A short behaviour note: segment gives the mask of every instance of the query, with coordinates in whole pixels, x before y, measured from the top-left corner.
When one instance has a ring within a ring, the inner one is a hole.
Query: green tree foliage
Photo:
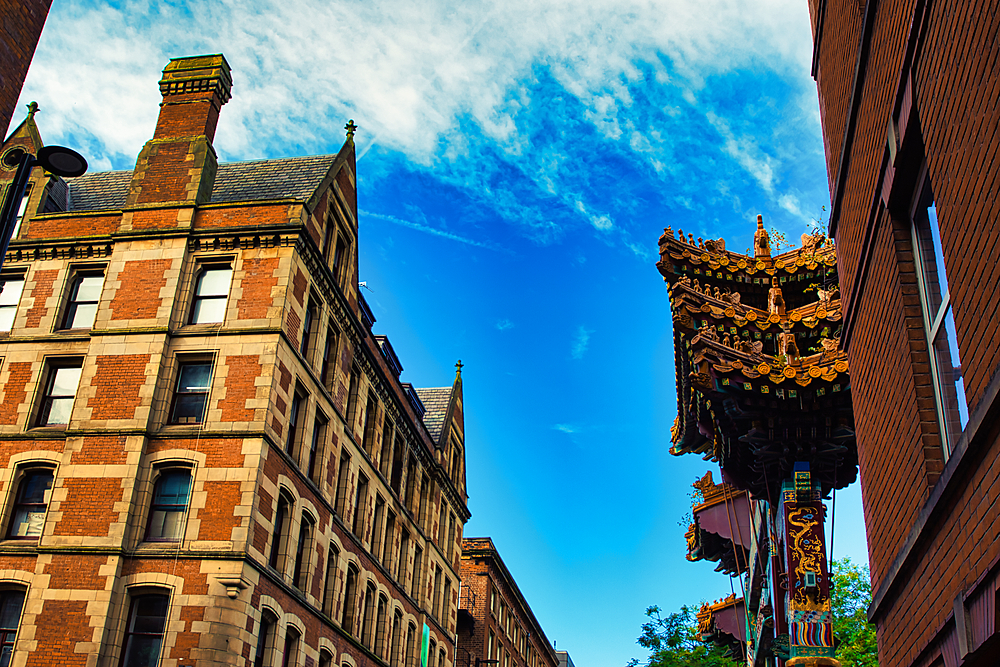
[[[871,602],[870,574],[867,565],[854,564],[849,558],[833,561],[832,583],[832,607],[834,622],[834,634],[840,642],[836,654],[843,667],[878,667],[875,626],[867,622],[867,609]]]
[[[679,612],[673,613],[664,618],[658,606],[651,606],[645,611],[649,620],[642,625],[642,634],[638,639],[638,643],[652,652],[645,667],[737,667],[741,664],[725,656],[723,650],[712,644],[704,643],[698,639],[697,630],[696,608],[683,606]],[[639,666],[639,661],[634,658],[627,664],[631,667]]]
[[[870,576],[867,566],[853,563],[849,558],[833,561],[832,584],[832,605],[834,633],[839,642],[836,655],[842,667],[878,667],[875,626],[867,622],[867,609],[871,602]],[[663,617],[659,607],[651,606],[645,611],[649,620],[643,624],[638,643],[652,652],[644,667],[735,667],[742,664],[727,657],[721,648],[698,640],[696,608],[684,606],[677,612]],[[632,658],[627,667],[638,667],[640,662]]]

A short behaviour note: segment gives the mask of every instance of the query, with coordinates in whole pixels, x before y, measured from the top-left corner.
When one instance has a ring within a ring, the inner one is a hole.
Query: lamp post
[[[4,156],[3,163],[8,167],[17,167],[14,179],[7,191],[0,214],[0,266],[1,268],[16,223],[17,213],[32,170],[36,166],[42,166],[47,172],[64,177],[75,177],[85,173],[88,165],[82,155],[68,148],[57,146],[45,146],[39,150],[37,156],[20,149],[11,151]]]

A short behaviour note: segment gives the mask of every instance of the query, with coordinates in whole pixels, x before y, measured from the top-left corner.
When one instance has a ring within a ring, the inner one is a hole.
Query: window
[[[401,490],[401,484],[403,468],[403,446],[404,442],[401,442],[397,445],[394,439],[390,486],[393,492],[399,495]],[[402,441],[402,436],[399,436],[400,440]]]
[[[261,618],[256,647],[253,667],[269,667],[274,646],[275,630],[279,619],[270,610],[264,610]]]
[[[376,619],[374,651],[380,658],[385,658],[385,648],[387,613],[388,600],[384,595],[379,595],[378,600]]]
[[[305,398],[296,387],[292,397],[291,408],[288,424],[288,431],[285,449],[286,453],[295,458],[296,449],[298,434],[298,427],[301,416],[302,408]]]
[[[54,475],[53,469],[30,469],[25,471],[19,483],[13,507],[12,519],[8,529],[7,537],[13,539],[37,539],[42,533],[47,508],[50,498]]]
[[[190,324],[219,323],[224,321],[232,271],[230,265],[214,264],[202,265],[196,280],[190,320]]]
[[[417,523],[426,530],[427,509],[429,489],[429,482],[427,477],[423,476],[421,480],[420,489],[419,506],[417,514]]]
[[[123,654],[121,667],[151,667],[157,665],[166,622],[169,599],[167,593],[151,592],[132,596],[129,611],[123,645]]]
[[[393,617],[391,632],[389,659],[391,665],[399,665],[400,636],[403,620],[402,611],[396,610]]]
[[[332,654],[325,650],[321,650],[319,660],[319,667],[332,667],[333,662],[333,658]]]
[[[102,290],[104,276],[102,271],[89,271],[77,273],[72,282],[63,325],[64,329],[88,329],[93,326]]]
[[[302,326],[302,336],[300,344],[300,352],[302,356],[306,358],[307,364],[309,361],[313,344],[313,340],[317,324],[316,319],[317,312],[316,303],[318,298],[314,295],[310,295],[304,315]]]
[[[328,421],[323,415],[317,414],[314,423],[306,469],[307,476],[315,483],[319,485],[321,481],[322,466],[317,467],[317,464],[320,459],[325,441],[326,432]]]
[[[410,623],[407,628],[405,652],[405,663],[406,667],[415,667],[416,656],[414,651],[416,628],[414,624]]]
[[[374,393],[369,391],[365,410],[362,446],[365,452],[368,454],[369,458],[374,459],[374,453],[373,449],[377,403]]]
[[[307,591],[308,587],[310,568],[312,540],[314,522],[307,515],[303,515],[301,522],[296,550],[295,565],[293,575],[293,585],[303,592]]]
[[[334,510],[343,520],[345,517],[345,508],[347,500],[348,482],[348,478],[350,467],[350,456],[342,451],[340,458],[337,482],[337,489]]]
[[[336,362],[336,357],[338,349],[338,331],[332,319],[328,324],[320,376],[320,381],[326,388],[332,392],[335,378]]]
[[[184,530],[184,520],[188,505],[191,482],[191,475],[189,470],[168,470],[161,473],[156,480],[150,510],[146,539],[150,541],[174,541],[182,539]]]
[[[421,594],[422,564],[423,557],[422,550],[419,546],[415,546],[414,555],[413,577],[411,587],[411,597],[417,601],[419,607],[423,605],[423,599]]]
[[[442,618],[441,613],[442,579],[442,571],[440,567],[435,567],[434,570],[432,609],[433,616],[440,622]]]
[[[343,604],[343,612],[341,622],[342,629],[347,632],[353,635],[355,631],[355,615],[356,593],[358,570],[353,564],[349,564],[347,572]]]
[[[180,363],[170,417],[170,424],[200,424],[204,421],[212,377],[212,362],[208,360],[193,360]]]
[[[381,560],[382,555],[379,550],[382,545],[383,520],[385,511],[385,504],[384,500],[380,495],[376,494],[373,515],[373,525],[370,548],[370,552],[376,560]]]
[[[283,571],[284,567],[285,556],[287,552],[288,533],[289,529],[288,523],[290,503],[285,495],[279,495],[273,529],[271,552],[269,558],[269,563],[271,567],[279,571]]]
[[[931,364],[939,426],[946,457],[957,442],[969,419],[954,319],[951,305],[944,257],[934,199],[929,178],[925,176],[922,188],[912,212],[913,226],[912,231],[919,276],[919,286]]]
[[[332,617],[335,606],[335,598],[337,579],[337,575],[339,571],[339,550],[331,543],[329,549],[322,604],[322,611],[328,616]]]
[[[412,513],[416,511],[415,498],[414,492],[416,481],[416,464],[412,455],[408,457],[407,472],[407,477],[405,495],[404,499],[409,510]]]
[[[387,510],[386,517],[384,537],[381,557],[384,565],[387,571],[393,572],[394,542],[396,522],[396,515],[391,510]]]
[[[383,420],[382,445],[379,462],[379,470],[387,480],[390,476],[395,430],[393,422],[387,415]]]
[[[347,254],[347,241],[339,234],[337,234],[333,260],[332,272],[336,282],[342,286],[345,262],[345,258]]]
[[[440,623],[446,628],[448,627],[451,603],[451,581],[445,576],[442,596],[441,609],[442,614],[439,618]]]
[[[24,285],[24,277],[21,275],[5,275],[0,278],[0,331],[9,331],[12,329],[17,309]]]
[[[447,654],[446,650],[443,646],[439,651],[438,667],[445,667],[447,658]]]
[[[428,667],[437,667],[436,664],[437,644],[434,639],[430,639],[428,646]]]
[[[80,360],[61,360],[52,363],[49,369],[42,405],[38,421],[38,426],[60,426],[68,424],[72,412],[75,396],[82,370]]]
[[[359,372],[355,367],[351,372],[349,382],[347,413],[347,430],[353,435],[357,417],[357,404],[360,379]]]
[[[368,480],[363,475],[359,475],[359,480],[357,486],[353,520],[352,527],[352,531],[357,537],[362,538],[366,519],[366,508],[368,496]]]
[[[440,508],[438,520],[437,533],[437,541],[443,552],[444,550],[445,543],[447,508],[447,506],[444,500],[444,494],[442,493],[439,497],[439,504]]]
[[[397,571],[396,576],[396,580],[401,586],[405,586],[406,578],[408,574],[408,563],[410,536],[408,531],[402,530],[401,532]]]
[[[282,667],[297,667],[298,663],[299,646],[300,642],[300,633],[293,627],[289,626],[286,633],[283,656]]]
[[[456,515],[450,514],[449,521],[448,540],[445,549],[449,561],[453,560],[454,553],[456,525]]]
[[[25,190],[18,208],[18,210],[11,236],[11,240],[18,237],[20,227],[25,216],[31,193],[30,184]]]
[[[7,667],[10,663],[25,597],[25,591],[21,589],[0,591],[0,666]]]

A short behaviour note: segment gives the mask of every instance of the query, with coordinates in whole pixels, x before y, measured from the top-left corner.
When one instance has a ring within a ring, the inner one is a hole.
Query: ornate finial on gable
[[[344,126],[347,131],[347,137],[352,139],[358,127],[352,119]]]
[[[39,109],[39,107],[36,101],[32,101],[27,105],[28,109],[28,119],[32,119]]]
[[[461,377],[461,371],[464,365],[461,361],[460,359],[455,365],[455,366],[457,370],[456,373],[456,377],[459,378]]]

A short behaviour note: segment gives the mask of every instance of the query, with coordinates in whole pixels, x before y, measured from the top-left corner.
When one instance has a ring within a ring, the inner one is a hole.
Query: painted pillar
[[[785,535],[785,559],[787,576],[786,609],[789,632],[789,656],[784,665],[790,667],[839,667],[840,663],[835,658],[828,565],[826,554],[824,526],[825,510],[821,498],[820,485],[812,481],[808,462],[795,462],[792,480],[783,481],[781,510]]]

